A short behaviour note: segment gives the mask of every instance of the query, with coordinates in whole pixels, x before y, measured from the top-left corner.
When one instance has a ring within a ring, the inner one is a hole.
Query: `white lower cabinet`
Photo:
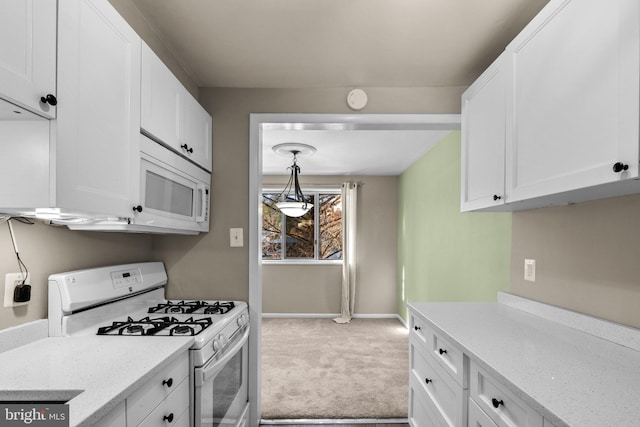
[[[468,427],[498,427],[488,416],[473,400],[474,399],[469,398],[468,407]]]
[[[133,393],[126,401],[127,427],[141,426],[145,427],[162,426],[167,427],[181,424],[186,413],[188,423],[189,393],[189,365],[188,354],[185,353]]]
[[[447,341],[446,345],[442,338],[435,334],[425,321],[419,317],[411,315],[410,348],[410,395],[409,419],[417,426],[434,426],[453,427],[466,425],[467,413],[467,398],[468,392],[464,386],[467,382],[464,378],[463,365],[464,354]],[[449,352],[453,358],[448,358]]]
[[[485,413],[499,426],[510,427],[510,426],[543,427],[543,417],[484,370],[472,361],[470,364],[470,396]]]
[[[446,425],[436,408],[431,403],[429,397],[424,394],[420,387],[413,378],[410,378],[409,401],[409,416],[408,420],[411,427],[442,427]]]
[[[419,313],[410,308],[409,319],[409,356],[410,360],[409,389],[409,422],[412,427],[436,426],[449,427],[554,427],[551,423],[511,391],[501,382],[492,376],[465,353],[456,342],[455,336],[446,335]]]
[[[97,422],[94,427],[190,427],[189,404],[189,364],[188,353],[184,353],[159,373],[142,385],[132,394]]]

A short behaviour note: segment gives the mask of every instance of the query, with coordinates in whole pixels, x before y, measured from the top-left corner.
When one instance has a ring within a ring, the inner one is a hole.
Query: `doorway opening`
[[[261,385],[262,381],[261,362],[261,350],[263,302],[261,249],[262,223],[261,213],[263,179],[264,137],[266,131],[277,130],[316,130],[330,132],[337,132],[358,130],[375,132],[382,131],[412,131],[430,133],[446,132],[460,129],[460,116],[452,114],[371,114],[351,115],[329,114],[250,114],[249,206],[250,212],[249,235],[249,300],[252,334],[250,338],[250,366],[258,369],[250,377],[251,425],[258,425],[261,413]],[[398,151],[398,145],[391,145],[390,149]],[[433,141],[434,145],[441,137],[436,137]]]

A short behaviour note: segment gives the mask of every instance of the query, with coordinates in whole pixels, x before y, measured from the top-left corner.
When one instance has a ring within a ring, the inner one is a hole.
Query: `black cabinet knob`
[[[447,350],[445,349],[441,349],[443,348],[439,349],[439,354],[442,355],[447,353]]]
[[[629,166],[629,165],[621,163],[622,162],[618,162],[613,165],[613,170],[615,173],[619,173],[628,170]]]
[[[189,145],[186,144],[181,144],[183,145],[179,146],[189,153],[193,153],[193,148],[187,146]]]
[[[133,207],[133,211],[141,212],[143,211],[143,207],[140,205],[138,205]]]
[[[432,382],[432,380],[428,378],[425,378],[425,383],[428,384]]]
[[[41,102],[52,106],[56,106],[57,105],[57,101],[56,97],[52,94],[48,94],[45,96],[41,97]]]
[[[414,330],[417,331],[421,330],[421,327],[417,325],[415,327],[414,325]]]
[[[497,195],[493,195],[493,200],[496,201],[502,199],[502,197]]]
[[[162,383],[162,384],[167,386],[168,388],[172,387],[173,381],[172,377],[167,380],[163,380]]]
[[[174,418],[174,414],[172,413],[168,414],[170,415],[165,415],[163,418],[164,421],[169,421],[167,422],[172,423]]]
[[[492,403],[493,407],[497,409],[500,405],[504,405],[504,404],[503,400],[497,400],[496,398],[492,398]]]

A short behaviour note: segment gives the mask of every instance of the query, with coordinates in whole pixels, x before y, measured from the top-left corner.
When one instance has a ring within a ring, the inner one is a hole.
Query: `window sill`
[[[262,265],[343,265],[343,260],[262,260]]]

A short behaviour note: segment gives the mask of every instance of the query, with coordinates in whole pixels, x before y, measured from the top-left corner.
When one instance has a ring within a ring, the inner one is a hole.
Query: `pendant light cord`
[[[300,168],[297,164],[297,160],[296,156],[298,153],[298,151],[292,151],[293,157],[293,164],[287,169],[291,170],[291,174],[287,183],[283,190],[279,195],[278,199],[282,201],[287,201],[291,192],[292,186],[294,193],[294,200],[297,202],[307,203],[307,200],[304,195],[300,187],[298,179],[298,175],[300,171]]]

